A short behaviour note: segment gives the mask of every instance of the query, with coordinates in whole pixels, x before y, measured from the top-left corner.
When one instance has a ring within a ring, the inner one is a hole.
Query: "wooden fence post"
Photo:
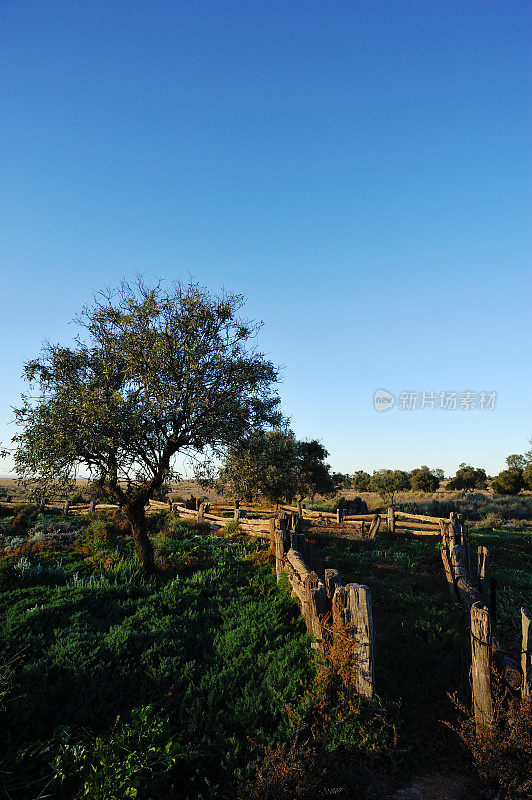
[[[485,606],[489,607],[490,590],[489,559],[489,555],[487,547],[479,545],[477,549],[478,581],[478,587]]]
[[[446,547],[443,547],[441,553],[445,574],[447,581],[452,601],[455,602],[459,602],[458,594],[456,588],[454,576]]]
[[[381,523],[381,519],[379,514],[375,514],[370,527],[369,536],[370,539],[376,539]]]
[[[96,506],[96,501],[95,499],[91,500],[91,501],[89,509],[90,513],[94,513]]]
[[[477,734],[491,730],[494,723],[494,715],[493,700],[491,690],[491,623],[488,610],[478,602],[471,607],[471,638],[472,660],[472,687],[473,703]]]
[[[64,504],[63,510],[63,514],[68,515],[70,506],[70,501],[67,499]]]
[[[275,556],[275,544],[276,520],[274,516],[269,519],[269,530],[270,546],[270,550],[271,554]]]
[[[390,533],[395,534],[395,513],[393,507],[389,507],[387,511],[387,523],[388,529]]]
[[[522,624],[522,643],[521,664],[523,676],[521,692],[523,698],[528,698],[532,697],[532,614],[524,608],[521,608]]]
[[[325,584],[328,598],[332,600],[336,590],[336,588],[342,585],[340,580],[338,571],[335,569],[326,568],[325,571]]]
[[[277,581],[279,581],[284,567],[284,552],[283,535],[281,530],[276,529],[274,534],[275,548],[274,554],[275,552],[276,575]]]
[[[198,505],[197,512],[197,523],[203,523],[204,521],[204,505],[201,501]]]
[[[373,633],[373,619],[372,615],[370,591],[367,586],[355,584],[349,584],[345,587],[348,594],[348,604],[350,620],[353,626],[355,641],[354,657],[356,672],[356,686],[358,694],[363,697],[372,698],[374,693]]]
[[[338,506],[336,513],[336,520],[339,525],[342,521],[342,509],[339,507]]]

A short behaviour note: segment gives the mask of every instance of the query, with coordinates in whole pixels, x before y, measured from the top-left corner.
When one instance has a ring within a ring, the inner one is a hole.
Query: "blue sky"
[[[462,460],[498,473],[508,453],[525,451],[532,429],[530,417],[531,109],[530,105],[532,8],[530,2],[416,2],[265,2],[28,2],[4,0],[0,12],[0,214],[2,377],[0,392],[0,440],[7,444],[14,431],[11,411],[24,387],[20,378],[23,362],[37,353],[43,340],[68,342],[75,332],[69,321],[94,292],[140,270],[147,278],[196,279],[214,292],[223,286],[246,295],[248,316],[264,320],[260,346],[283,369],[282,402],[298,436],[320,438],[330,451],[330,464],[341,471],[427,464],[453,472]],[[373,392],[381,387],[392,392],[497,391],[495,410],[373,410]]]

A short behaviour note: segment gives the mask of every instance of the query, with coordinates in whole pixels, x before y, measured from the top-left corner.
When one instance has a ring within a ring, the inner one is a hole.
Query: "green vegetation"
[[[45,494],[50,487],[70,487],[82,466],[95,481],[99,494],[122,508],[128,520],[141,563],[148,573],[154,572],[153,551],[147,531],[145,505],[174,474],[172,468],[176,454],[201,454],[206,460],[214,452],[220,454],[250,430],[279,423],[278,396],[272,388],[278,374],[272,363],[248,346],[258,327],[238,318],[244,300],[238,295],[211,296],[197,285],[176,285],[166,292],[160,286],[146,287],[140,279],[134,287],[124,283],[116,290],[98,295],[77,321],[83,330],[74,347],[45,344],[40,357],[27,363],[23,371],[31,389],[14,412],[19,429],[15,458],[16,472]]]
[[[330,471],[329,465],[324,462],[329,452],[316,440],[308,441],[299,441],[290,429],[276,429],[271,431],[253,431],[235,446],[229,449],[217,481],[218,490],[229,495],[238,500],[244,499],[249,502],[259,498],[273,503],[290,502],[296,497],[299,504],[306,497],[312,498],[317,494],[326,495],[334,493],[335,487]]]

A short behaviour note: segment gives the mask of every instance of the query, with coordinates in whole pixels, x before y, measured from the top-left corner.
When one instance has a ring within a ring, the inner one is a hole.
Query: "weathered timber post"
[[[336,585],[332,599],[332,610],[333,636],[337,633],[342,631],[348,622],[347,599],[346,589],[341,585]]]
[[[442,540],[444,546],[448,551],[450,550],[449,535],[449,528],[448,524],[441,519],[439,519],[439,524]]]
[[[323,645],[323,633],[321,620],[325,614],[327,609],[327,595],[325,585],[319,580],[317,587],[310,590],[309,597],[309,604],[311,615],[311,629],[314,636],[317,649],[322,649]]]
[[[361,525],[361,536],[363,537],[365,534],[365,522],[366,521],[362,520]]]
[[[471,607],[471,638],[472,660],[472,695],[477,734],[489,732],[493,728],[494,722],[494,712],[491,688],[491,623],[488,610],[478,602]]]
[[[465,550],[462,545],[455,545],[452,550],[451,555],[451,563],[455,580],[462,578],[466,579],[468,575]]]
[[[370,539],[376,539],[381,523],[381,519],[379,514],[375,514],[370,527],[369,536]]]
[[[485,606],[489,608],[490,590],[490,584],[489,555],[487,547],[483,546],[478,546],[477,551],[478,579],[478,587]]]
[[[276,575],[277,581],[279,581],[284,568],[284,548],[282,530],[276,529],[274,534],[275,550],[275,555]]]
[[[327,596],[331,601],[335,593],[336,588],[342,586],[339,575],[338,571],[335,569],[331,569],[327,568],[329,569],[325,569],[325,583]]]
[[[461,538],[460,515],[456,512],[450,512],[450,519],[449,531],[450,539],[450,545],[451,551],[454,547],[462,544]]]
[[[447,549],[443,546],[441,553],[445,574],[447,581],[452,601],[457,603],[459,600],[458,596],[453,572],[449,558]]]
[[[90,513],[94,513],[96,506],[96,500],[94,499],[92,499],[89,508]]]
[[[342,508],[340,507],[338,507],[336,513],[336,520],[338,524],[342,523]]]
[[[241,512],[240,508],[235,506],[234,511],[234,521],[236,521],[238,522],[240,518]]]
[[[313,632],[313,613],[312,592],[318,588],[318,575],[313,571],[303,575],[303,588],[304,596],[302,602],[302,611],[308,631],[311,633]]]
[[[63,510],[63,514],[68,515],[70,506],[70,501],[67,499],[64,504]]]
[[[521,665],[523,676],[521,692],[523,698],[532,698],[532,615],[526,608],[521,608],[522,626],[522,632]]]
[[[276,521],[275,517],[270,517],[269,522],[269,529],[270,549],[270,553],[275,556],[275,539],[276,525]]]
[[[373,633],[373,619],[372,615],[370,591],[367,586],[355,584],[349,584],[345,587],[348,594],[348,605],[350,621],[353,626],[355,639],[354,648],[354,659],[356,671],[356,686],[358,694],[363,697],[372,698],[374,693]]]
[[[297,502],[297,511],[298,515],[302,517],[303,516],[302,501],[301,499],[297,499],[296,504]]]
[[[197,514],[197,522],[199,523],[203,523],[204,521],[204,508],[205,508],[203,503],[198,501]]]
[[[388,529],[390,533],[395,534],[395,514],[394,509],[392,506],[387,509],[387,523]]]

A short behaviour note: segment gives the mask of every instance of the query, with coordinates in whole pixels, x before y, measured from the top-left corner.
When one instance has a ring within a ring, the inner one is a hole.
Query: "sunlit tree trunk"
[[[143,504],[137,504],[133,505],[127,505],[122,508],[130,524],[132,535],[142,566],[148,574],[153,574],[155,571],[154,552],[153,547],[148,535],[145,510]]]

